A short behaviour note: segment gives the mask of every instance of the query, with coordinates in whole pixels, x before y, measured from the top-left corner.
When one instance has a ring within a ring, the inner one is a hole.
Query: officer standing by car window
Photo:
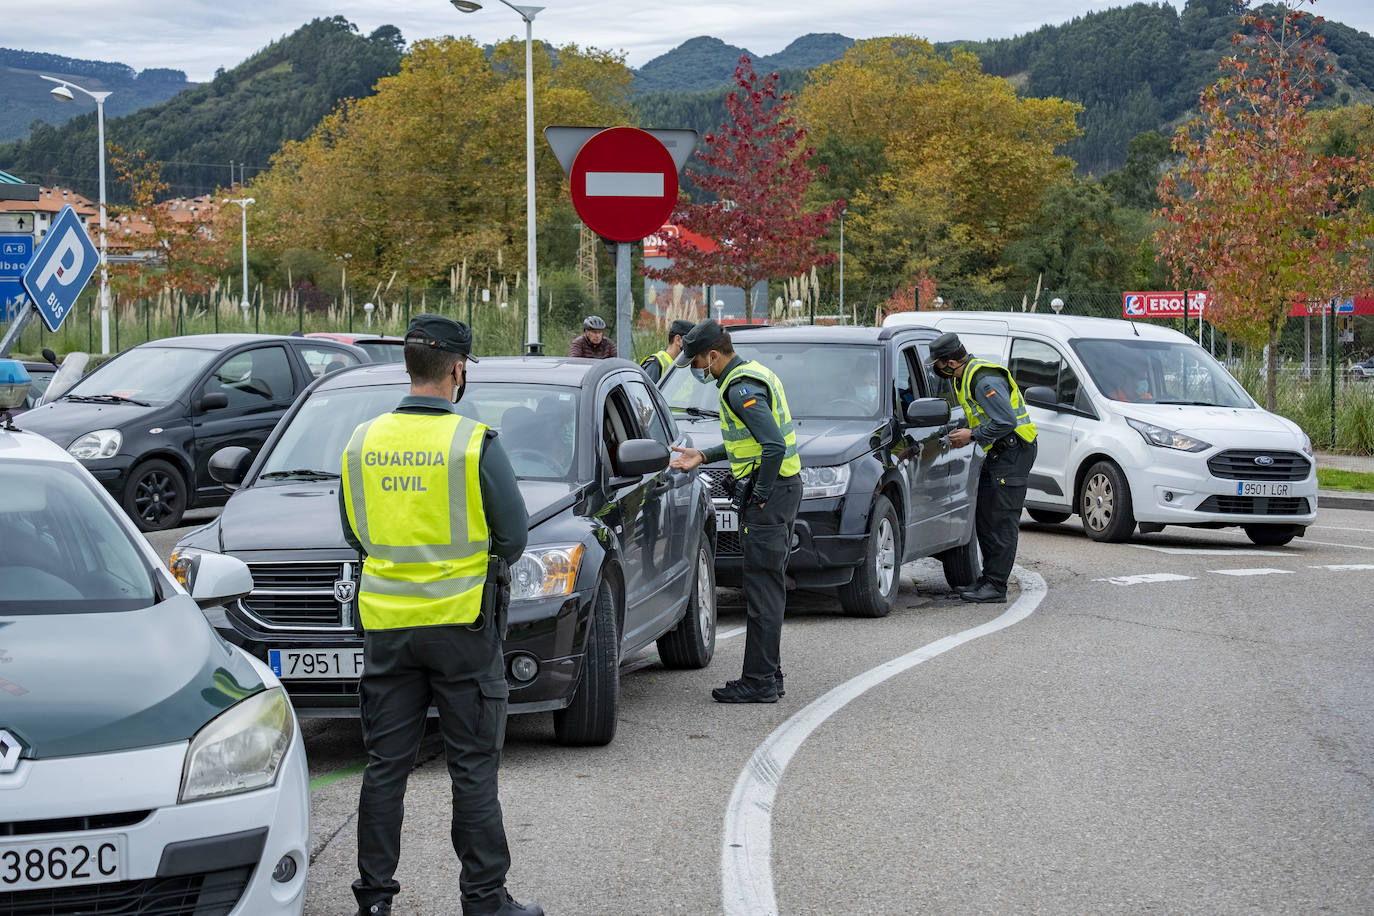
[[[360,793],[358,817],[358,879],[352,884],[361,915],[387,916],[400,884],[393,878],[399,856],[405,786],[424,733],[429,705],[437,706],[453,789],[452,843],[460,860],[463,916],[541,916],[543,909],[516,903],[504,888],[510,859],[498,795],[498,770],[504,738],[508,696],[502,645],[505,612],[509,599],[508,564],[518,561],[527,542],[527,514],[511,465],[493,430],[455,411],[465,386],[465,366],[471,355],[471,333],[465,325],[441,316],[421,314],[411,319],[403,353],[412,388],[396,409],[357,427],[343,456],[341,503],[346,537],[365,557],[358,593],[358,615],[365,631],[364,667],[359,686],[362,730],[369,754]]]
[[[671,323],[668,333],[668,342],[666,347],[645,358],[640,365],[655,384],[661,381],[668,368],[682,351],[682,339],[694,326],[692,322],[684,319],[676,319]]]
[[[986,454],[979,475],[975,521],[976,533],[983,558],[983,573],[972,587],[957,590],[966,602],[1005,603],[1008,578],[1015,560],[1019,531],[1019,521],[1027,489],[1029,472],[1037,454],[1036,433],[1020,391],[1007,369],[999,364],[970,356],[955,333],[944,333],[933,341],[927,361],[940,376],[953,379],[956,395],[970,426],[952,431],[948,437],[951,446],[958,448],[973,442]]]
[[[786,602],[785,572],[791,545],[792,529],[800,504],[802,491],[796,436],[782,383],[775,374],[758,362],[742,360],[734,351],[730,336],[715,320],[705,319],[686,334],[675,365],[688,368],[704,384],[714,381],[719,390],[722,445],[706,450],[673,447],[680,454],[671,461],[671,467],[687,470],[728,457],[740,514],[744,590],[748,615],[742,677],[712,691],[714,700],[724,703],[774,703],[784,692],[780,656],[780,637]]]

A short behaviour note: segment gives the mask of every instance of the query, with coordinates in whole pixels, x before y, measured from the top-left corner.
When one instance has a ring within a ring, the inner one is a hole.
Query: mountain
[[[813,33],[800,37],[776,54],[759,56],[743,48],[727,44],[719,39],[705,36],[690,39],[672,50],[651,60],[635,72],[634,87],[637,92],[697,92],[716,89],[730,84],[740,55],[749,55],[757,73],[787,70],[808,70],[839,58],[854,44],[854,40],[836,33]]]
[[[35,119],[59,125],[93,109],[94,102],[77,91],[75,104],[63,104],[49,94],[54,85],[39,78],[40,74],[70,80],[91,91],[108,91],[112,93],[106,103],[106,118],[117,117],[163,101],[197,84],[189,82],[184,71],[167,69],[146,69],[140,72],[122,63],[75,59],[54,54],[0,48],[0,86],[4,86],[4,105],[0,109],[0,142],[27,136]]]

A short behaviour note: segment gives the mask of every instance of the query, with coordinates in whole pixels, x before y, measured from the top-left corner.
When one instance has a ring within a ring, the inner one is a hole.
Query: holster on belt
[[[494,621],[497,633],[503,641],[508,631],[508,616],[511,593],[510,565],[502,558],[493,555],[489,557],[487,576],[482,598],[481,619],[484,624]]]
[[[730,498],[732,509],[739,513],[751,502],[759,471],[759,466],[755,465],[753,470],[743,478],[736,478],[731,475],[726,478],[725,488]]]

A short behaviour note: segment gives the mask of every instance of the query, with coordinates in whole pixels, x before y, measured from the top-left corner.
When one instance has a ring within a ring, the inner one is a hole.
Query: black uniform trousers
[[[1026,443],[1018,438],[1019,445],[1008,448],[995,443],[985,456],[979,476],[975,521],[976,533],[982,555],[982,580],[1004,591],[1015,561],[1019,535],[1019,523],[1028,484],[1028,476],[1038,450],[1036,442]]]
[[[490,620],[478,632],[458,625],[370,631],[365,636],[364,668],[359,687],[363,734],[369,757],[363,776],[358,813],[358,863],[360,877],[352,887],[362,907],[392,897],[400,888],[393,875],[398,864],[406,782],[422,741],[430,702],[437,706],[453,793],[452,843],[461,863],[460,887],[463,913],[496,912],[504,901],[503,891],[510,858],[498,796],[498,771],[504,739],[509,689],[505,679],[501,640]]]
[[[758,689],[772,686],[780,665],[780,639],[787,597],[785,572],[791,547],[792,531],[801,501],[802,489],[800,474],[787,478],[778,478],[763,509],[751,504],[744,507],[741,520],[741,538],[743,589],[747,605],[746,640],[741,678],[749,688]]]

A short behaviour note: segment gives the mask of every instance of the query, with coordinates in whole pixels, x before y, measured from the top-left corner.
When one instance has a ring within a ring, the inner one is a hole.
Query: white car
[[[309,788],[303,743],[289,700],[269,669],[215,635],[200,608],[236,599],[253,587],[246,566],[233,558],[209,555],[179,571],[191,593],[168,571],[117,504],[76,460],[45,438],[0,424],[0,786],[0,913],[148,913],[205,916],[299,914],[303,911],[309,840]]]
[[[1316,521],[1318,484],[1312,443],[1296,424],[1259,407],[1236,380],[1202,348],[1179,332],[1138,321],[1019,313],[975,312],[918,312],[888,316],[885,326],[919,324],[956,332],[969,353],[1007,366],[1022,391],[1038,434],[1038,454],[1030,476],[1025,505],[1033,520],[1056,524],[1078,513],[1090,538],[1123,542],[1136,531],[1155,532],[1168,525],[1214,528],[1240,526],[1255,544],[1273,546],[1286,544]]]

